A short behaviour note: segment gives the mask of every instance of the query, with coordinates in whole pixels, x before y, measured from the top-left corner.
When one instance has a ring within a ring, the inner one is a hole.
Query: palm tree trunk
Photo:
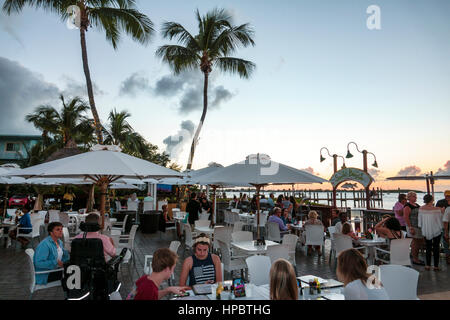
[[[86,82],[88,93],[89,101],[94,120],[95,127],[95,131],[97,136],[98,143],[103,145],[103,140],[100,121],[97,110],[95,104],[92,83],[88,63],[87,50],[85,34],[86,31],[84,26],[81,26],[80,31],[81,44],[82,52],[82,56],[84,72],[86,78]]]
[[[189,170],[192,168],[192,164],[194,156],[195,150],[198,140],[199,135],[205,119],[208,105],[208,95],[207,97],[208,89],[208,82],[209,74],[208,72],[204,72],[204,103],[203,112],[201,117],[200,122],[197,128],[192,142],[190,154],[187,166],[187,170]]]

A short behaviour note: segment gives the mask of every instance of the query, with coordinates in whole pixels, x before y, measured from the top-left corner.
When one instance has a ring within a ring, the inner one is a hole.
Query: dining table
[[[231,246],[236,248],[244,252],[249,255],[262,255],[266,254],[267,250],[267,247],[271,246],[280,245],[279,243],[273,241],[267,240],[265,240],[265,245],[256,245],[256,241],[247,241],[231,242]]]
[[[375,247],[380,245],[384,245],[387,244],[386,239],[382,238],[366,239],[362,238],[357,240],[358,245],[360,245],[366,247],[368,251],[367,258],[367,262],[369,266],[373,265],[374,264],[375,256]]]

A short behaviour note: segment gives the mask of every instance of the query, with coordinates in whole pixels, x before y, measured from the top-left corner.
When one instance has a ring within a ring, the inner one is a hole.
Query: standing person
[[[178,257],[176,253],[167,248],[160,248],[153,253],[152,266],[152,273],[149,275],[144,275],[136,281],[136,289],[131,293],[130,297],[134,297],[134,300],[158,300],[170,293],[177,294],[183,293],[190,288],[186,287],[180,287],[174,286],[159,290],[162,282],[170,278],[174,271]]]
[[[193,248],[194,254],[186,259],[183,264],[180,276],[180,286],[186,286],[189,277],[189,286],[191,287],[196,284],[211,283],[222,282],[222,274],[220,258],[216,255],[209,252],[210,248],[210,240],[206,234],[202,233],[194,240]]]
[[[286,208],[290,211],[288,212],[291,213],[292,209],[292,204],[287,197],[284,196],[283,199],[282,203],[283,205],[283,209]]]
[[[256,194],[255,194],[252,199],[250,205],[250,207],[253,212],[256,212],[257,210],[257,198]]]
[[[431,270],[431,256],[433,252],[434,264],[434,270],[439,271],[440,240],[443,227],[442,226],[441,209],[433,205],[433,200],[434,200],[432,195],[426,194],[423,199],[425,204],[419,208],[418,221],[418,225],[421,229],[426,242],[426,263],[425,270]]]
[[[450,206],[450,190],[446,190],[444,193],[445,198],[440,200],[436,203],[436,207],[440,207],[444,212],[443,220],[443,224],[444,228],[442,234],[442,240],[444,251],[446,255],[446,260],[448,265],[449,264],[450,266],[450,253],[448,237],[448,225],[449,219],[448,214],[446,220],[444,220],[445,214],[445,213]],[[447,238],[445,238],[445,235],[447,231]]]
[[[36,272],[52,270],[60,268],[63,268],[65,262],[69,261],[69,253],[64,247],[62,240],[63,234],[63,225],[59,222],[53,222],[48,225],[47,229],[49,234],[50,235],[40,242],[36,249],[33,260]],[[49,282],[60,280],[63,278],[63,271],[59,272],[54,272],[42,274],[36,274],[36,284],[45,285]]]
[[[280,194],[277,199],[276,204],[277,207],[283,208],[283,197],[284,199],[283,195]]]
[[[420,206],[416,203],[417,199],[417,194],[411,190],[407,195],[407,199],[408,201],[405,206],[403,212],[407,230],[409,237],[413,238],[411,245],[411,252],[413,260],[413,264],[418,265],[426,265],[423,261],[419,259],[418,255],[420,247],[423,246],[423,236],[420,228],[418,225],[418,214]]]
[[[270,193],[269,198],[267,200],[271,208],[273,208],[275,205],[275,198],[273,193]]]
[[[197,201],[197,197],[196,193],[192,193],[191,196],[190,200],[187,205],[186,207],[186,211],[188,214],[188,220],[191,225],[195,225],[195,221],[199,219],[199,215],[202,211],[200,203]]]
[[[361,253],[355,249],[348,249],[341,252],[337,259],[337,273],[338,280],[344,283],[344,288],[343,293],[345,297],[345,300],[389,300],[389,297],[386,291],[381,284],[371,289],[368,282],[370,276],[367,272],[367,262]]]
[[[31,209],[29,204],[27,204],[23,206],[23,207],[20,214],[16,217],[16,223],[18,223],[18,228],[21,228],[21,233],[28,234],[32,232],[32,227],[30,214],[29,213]],[[17,229],[16,229],[9,231],[9,236],[11,239],[19,241],[21,244],[21,249],[25,249],[29,242],[31,241],[26,238],[22,237],[17,237]]]
[[[341,212],[339,215],[339,217],[340,221],[335,224],[335,232],[338,233],[342,233],[342,228],[344,223],[347,223],[347,213],[345,212]],[[353,228],[352,226],[352,230],[353,232]]]
[[[447,252],[448,252],[449,242],[449,231],[450,211],[450,206],[448,206],[445,210],[443,218],[443,228],[444,234],[443,238],[444,246],[444,251],[447,247],[446,255],[446,261],[449,266],[450,264],[450,256]]]
[[[398,200],[395,205],[394,204],[393,210],[395,214],[395,219],[396,217],[399,222],[401,227],[401,230],[406,231],[406,223],[404,219],[404,217],[403,210],[407,202],[407,199],[406,194],[399,194],[398,199]]]
[[[438,201],[437,200],[436,207],[445,208],[445,209],[450,206],[450,190],[445,190],[444,194],[444,198]]]
[[[296,217],[298,212],[299,205],[296,201],[294,196],[290,196],[289,201],[291,202],[292,206],[291,213],[290,211],[291,217]]]
[[[270,281],[270,300],[298,300],[298,289],[296,275],[293,267],[291,263],[284,259],[278,259],[272,264],[269,275]]]

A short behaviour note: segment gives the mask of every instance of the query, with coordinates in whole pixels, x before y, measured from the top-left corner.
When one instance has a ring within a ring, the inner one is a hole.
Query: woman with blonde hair
[[[294,269],[291,263],[284,259],[277,259],[272,265],[270,272],[270,300],[298,300],[298,290],[297,281]]]
[[[417,194],[411,190],[407,195],[407,199],[408,201],[403,209],[403,213],[405,221],[408,234],[409,237],[413,238],[411,245],[412,262],[416,265],[426,265],[423,261],[419,260],[418,256],[420,247],[423,246],[424,239],[422,234],[421,229],[418,224],[418,217],[420,205],[416,204],[417,198]]]
[[[345,300],[389,300],[386,290],[382,287],[381,283],[372,283],[370,277],[371,275],[367,273],[367,263],[362,254],[357,249],[348,249],[341,252],[338,257],[337,270],[336,275],[337,273],[338,280],[344,283],[344,289],[343,293],[345,297]]]

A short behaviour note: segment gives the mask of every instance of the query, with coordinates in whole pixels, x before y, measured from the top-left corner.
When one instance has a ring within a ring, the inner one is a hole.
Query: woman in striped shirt
[[[209,252],[210,246],[210,240],[206,234],[202,233],[196,238],[193,247],[194,254],[186,259],[183,264],[180,279],[180,286],[185,286],[187,285],[191,287],[196,284],[213,283],[222,282],[222,274],[220,258],[216,255]]]

